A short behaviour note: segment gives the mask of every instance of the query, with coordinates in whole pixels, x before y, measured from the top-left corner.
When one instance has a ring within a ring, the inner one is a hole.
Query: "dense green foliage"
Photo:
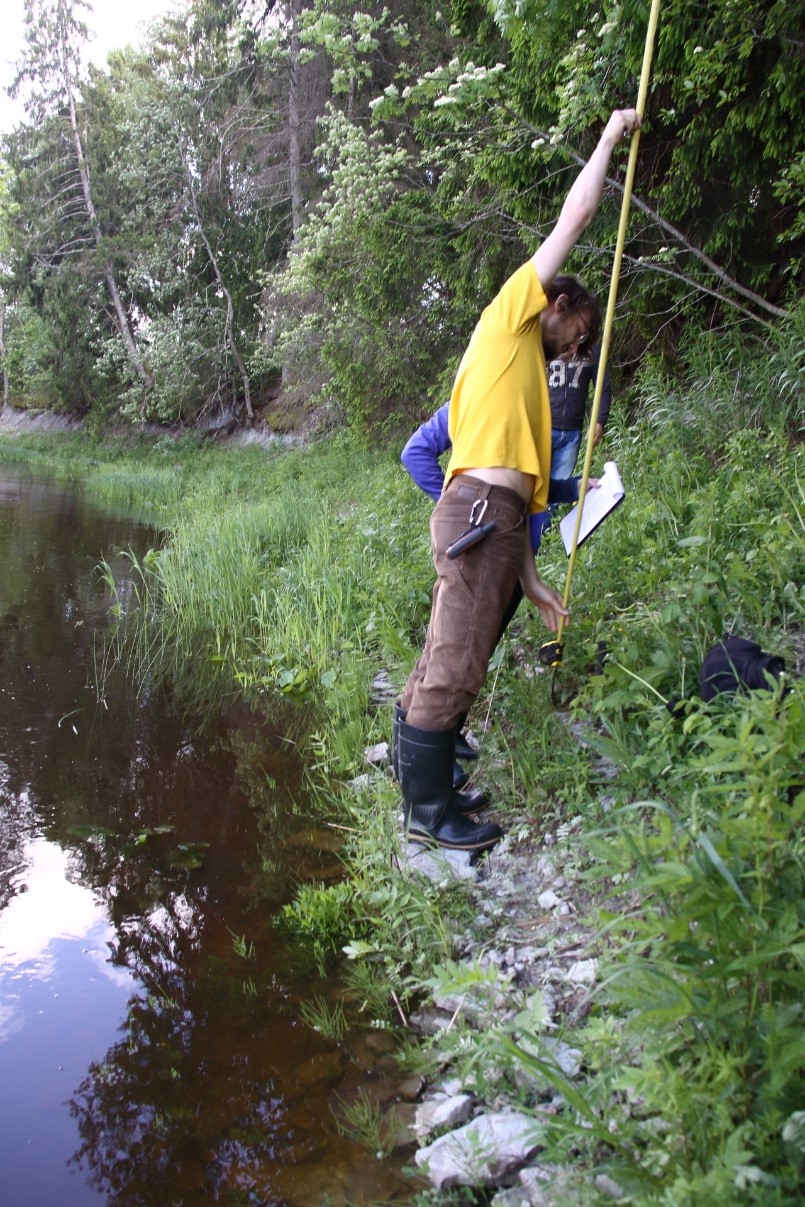
[[[538,993],[516,1019],[478,1034],[458,1023],[433,1044],[432,1062],[451,1066],[482,1093],[504,1091],[526,1110],[535,1107],[534,1084],[553,1086],[566,1102],[546,1131],[547,1159],[584,1173],[607,1172],[639,1204],[782,1204],[799,1200],[804,1188],[801,1043],[805,929],[802,750],[805,739],[804,681],[792,674],[788,690],[701,702],[696,681],[704,652],[722,632],[735,628],[802,671],[805,559],[802,453],[785,437],[800,415],[804,345],[793,322],[756,347],[691,338],[684,350],[685,373],[670,381],[660,358],[646,360],[639,381],[641,421],[616,424],[608,440],[630,490],[625,505],[579,553],[564,661],[555,687],[575,722],[554,708],[549,676],[532,673],[545,631],[524,608],[497,656],[474,723],[490,713],[481,777],[503,818],[527,845],[548,828],[557,833],[563,872],[580,900],[588,895],[603,974],[590,1011],[561,1037],[583,1053],[583,1075],[570,1083],[552,1058]],[[166,677],[193,707],[216,707],[230,693],[283,716],[305,754],[318,797],[349,835],[346,878],[337,884],[305,886],[283,922],[320,970],[349,955],[351,992],[368,1022],[392,1028],[405,1011],[433,992],[495,991],[494,973],[456,962],[453,937],[466,927],[470,905],[460,885],[445,894],[388,867],[397,840],[398,795],[384,771],[371,774],[364,791],[338,789],[341,781],[364,769],[363,748],[388,736],[390,709],[372,704],[372,681],[384,669],[399,687],[421,644],[431,578],[426,521],[430,505],[409,483],[391,451],[363,451],[343,437],[293,452],[217,448],[191,437],[95,446],[83,437],[8,440],[1,455],[77,476],[91,489],[139,506],[146,497],[165,532],[164,545],[143,559],[138,594],[117,600],[124,658],[151,685]],[[557,538],[549,534],[540,557],[542,575],[560,586],[566,562]],[[599,641],[607,643],[607,659],[593,672]],[[683,701],[674,715],[665,706],[672,695]]]
[[[476,315],[503,278],[551,227],[573,175],[593,146],[610,108],[634,102],[650,4],[489,0],[355,7],[322,0],[289,0],[264,6],[191,0],[152,27],[143,49],[114,52],[105,70],[85,70],[82,0],[27,0],[28,35],[19,75],[28,117],[5,141],[0,210],[0,261],[5,334],[1,353],[12,405],[95,413],[95,419],[193,424],[211,414],[280,416],[307,407],[360,430],[411,419],[441,400]],[[683,331],[741,320],[748,332],[795,311],[801,282],[803,55],[796,7],[776,0],[711,0],[699,5],[663,0],[624,265],[615,358],[628,373],[649,348],[672,358]],[[612,191],[569,266],[606,291],[624,164],[615,158]]]

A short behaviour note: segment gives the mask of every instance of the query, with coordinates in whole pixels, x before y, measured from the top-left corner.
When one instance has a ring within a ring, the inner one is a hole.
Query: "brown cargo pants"
[[[422,730],[437,731],[451,729],[471,707],[486,678],[488,664],[499,635],[502,619],[522,569],[524,545],[523,527],[528,507],[516,492],[504,487],[492,486],[464,473],[453,478],[433,511],[430,526],[437,580],[433,590],[432,610],[425,646],[407,681],[401,702],[408,724]],[[468,528],[472,507],[477,500],[476,516],[486,502],[482,523],[496,522],[496,530],[453,560],[448,558],[444,550]]]

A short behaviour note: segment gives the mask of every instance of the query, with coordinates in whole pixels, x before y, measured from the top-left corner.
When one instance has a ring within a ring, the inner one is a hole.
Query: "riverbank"
[[[801,1055],[803,853],[800,754],[805,739],[802,685],[703,704],[696,685],[703,654],[727,627],[755,637],[794,670],[802,668],[803,534],[793,484],[802,480],[800,452],[773,426],[732,435],[680,420],[613,430],[608,449],[627,483],[627,503],[580,555],[565,658],[555,681],[537,666],[542,627],[523,612],[500,651],[471,722],[481,748],[478,777],[507,833],[505,842],[476,868],[437,859],[435,880],[409,860],[399,830],[399,801],[381,750],[390,730],[390,705],[422,643],[430,585],[426,500],[418,498],[391,451],[367,453],[342,438],[301,450],[217,449],[192,438],[92,448],[54,444],[50,454],[96,489],[150,491],[167,534],[166,548],[143,564],[138,606],[120,601],[139,649],[160,634],[148,667],[212,701],[234,690],[258,708],[291,707],[323,818],[344,837],[345,879],[301,891],[284,922],[316,965],[345,964],[350,1025],[391,1032],[413,1078],[407,1110],[369,1099],[351,1104],[346,1123],[383,1151],[417,1127],[419,1161],[430,1161],[420,1203],[597,1203],[790,1202],[802,1186]],[[560,588],[566,561],[553,536],[541,556],[541,574]],[[17,437],[3,455],[48,459],[43,446]],[[428,1129],[434,1122],[456,1155],[450,1172]],[[673,695],[684,701],[674,716],[665,706]],[[609,656],[596,667],[602,640]]]

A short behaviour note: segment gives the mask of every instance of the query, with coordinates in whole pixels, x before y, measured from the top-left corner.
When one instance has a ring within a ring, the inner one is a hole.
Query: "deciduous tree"
[[[88,30],[78,14],[89,7],[84,0],[25,0],[26,45],[17,78],[18,87],[26,80],[30,85],[25,107],[34,125],[40,129],[48,125],[65,122],[69,153],[58,157],[50,180],[45,176],[45,187],[55,185],[61,196],[59,208],[69,232],[67,245],[57,238],[50,254],[57,259],[68,249],[82,242],[94,247],[100,273],[108,291],[118,330],[131,365],[143,384],[150,384],[127,307],[123,301],[111,257],[107,255],[102,227],[95,204],[86,146],[87,134],[80,126],[78,109],[82,79],[82,54]],[[75,221],[79,216],[85,233],[75,232]],[[50,214],[58,221],[58,208]]]

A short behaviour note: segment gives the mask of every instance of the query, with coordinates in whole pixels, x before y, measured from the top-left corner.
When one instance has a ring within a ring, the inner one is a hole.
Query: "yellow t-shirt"
[[[446,482],[458,472],[491,467],[511,468],[535,476],[535,488],[528,510],[533,513],[546,509],[551,457],[551,419],[545,362],[538,314],[549,305],[531,259],[514,272],[482,314],[460,364],[450,400],[448,425],[453,450],[446,470]]]

